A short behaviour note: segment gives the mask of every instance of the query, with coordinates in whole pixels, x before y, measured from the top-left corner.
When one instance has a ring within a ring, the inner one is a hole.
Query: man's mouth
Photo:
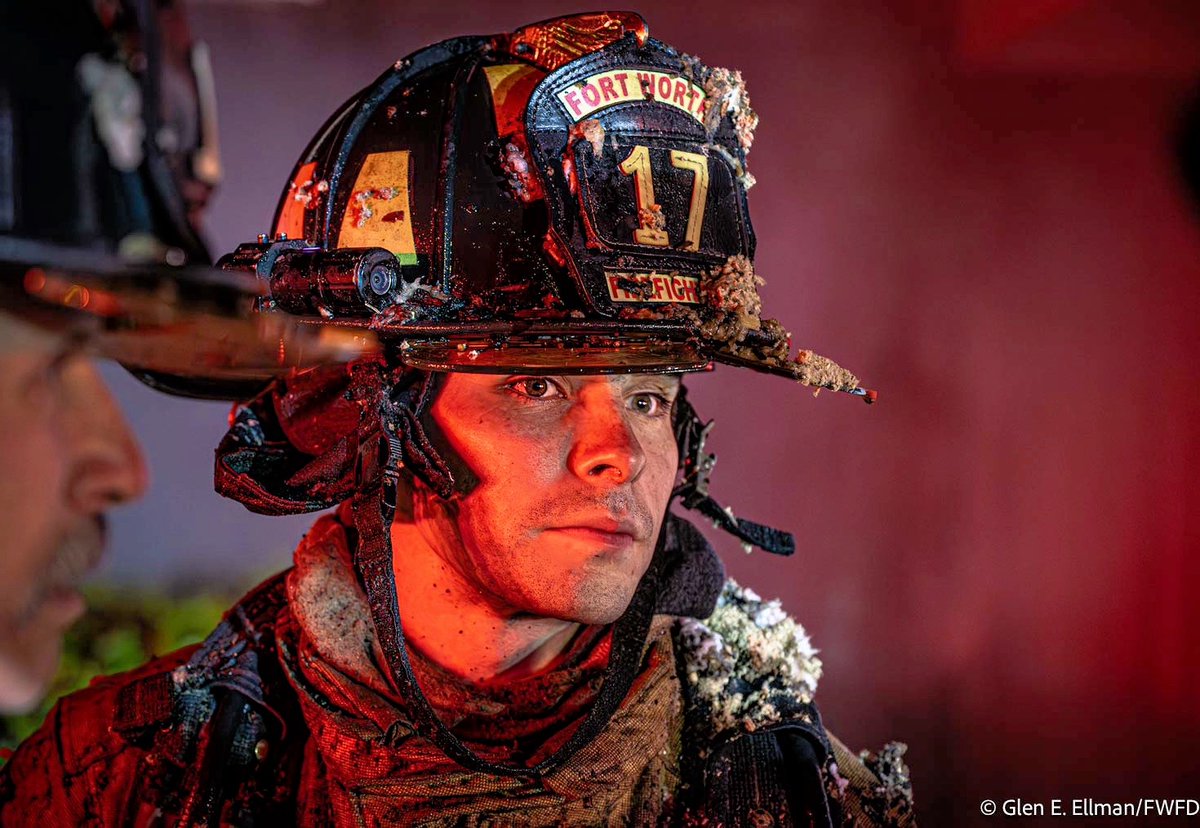
[[[65,625],[74,622],[86,609],[79,589],[86,577],[102,561],[107,533],[104,518],[98,517],[80,524],[62,539],[40,581],[37,589],[25,613],[28,619],[49,616]]]
[[[593,545],[618,551],[631,547],[635,543],[645,539],[649,533],[634,520],[630,518],[619,519],[607,516],[575,519],[556,526],[550,527],[546,531]]]

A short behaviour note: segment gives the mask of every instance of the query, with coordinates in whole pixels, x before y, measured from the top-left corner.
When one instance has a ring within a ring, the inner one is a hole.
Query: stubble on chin
[[[636,553],[636,558],[618,562],[599,552],[591,559],[565,569],[546,564],[545,557],[531,553],[531,563],[524,573],[501,573],[496,575],[521,589],[512,592],[511,602],[524,608],[528,614],[589,625],[607,625],[619,619],[627,609],[650,564],[654,546]]]

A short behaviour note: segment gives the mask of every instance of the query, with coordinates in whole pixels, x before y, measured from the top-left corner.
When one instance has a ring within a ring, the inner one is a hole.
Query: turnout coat
[[[381,733],[378,717],[347,718],[337,699],[348,686],[374,704],[375,692],[354,681],[315,686],[311,677],[337,673],[319,654],[292,645],[300,610],[296,568],[266,581],[235,605],[208,639],[122,675],[104,678],[61,701],[0,773],[0,824],[100,826],[406,824],[437,825],[700,825],[905,826],[913,824],[910,786],[900,744],[857,757],[826,732],[811,698],[821,667],[803,630],[774,603],[727,581],[706,618],[659,612],[645,652],[644,671],[592,751],[583,750],[548,778],[505,780],[467,772],[444,760],[397,716]],[[325,545],[337,558],[346,537],[336,517],[320,520],[301,548]],[[686,578],[674,587],[675,604],[688,604]],[[346,777],[373,777],[386,784],[345,785]],[[676,534],[695,530],[673,525]]]

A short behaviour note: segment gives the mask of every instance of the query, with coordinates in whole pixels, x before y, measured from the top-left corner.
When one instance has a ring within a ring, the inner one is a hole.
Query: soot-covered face
[[[678,377],[644,374],[605,376],[507,376],[455,373],[447,376],[431,412],[434,423],[476,480],[467,494],[457,495],[441,525],[440,554],[480,591],[480,597],[509,612],[595,624],[611,623],[625,610],[652,556],[676,475],[678,459],[670,412],[681,387]],[[417,491],[413,506],[418,518],[428,510],[430,494]]]

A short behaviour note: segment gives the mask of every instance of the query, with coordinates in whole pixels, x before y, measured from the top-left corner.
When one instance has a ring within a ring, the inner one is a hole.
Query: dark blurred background
[[[831,729],[855,748],[905,740],[925,825],[975,824],[980,799],[1200,797],[1200,536],[1200,391],[1195,377],[1200,351],[1200,219],[1181,181],[1173,148],[1183,109],[1200,77],[1200,7],[1195,2],[1071,0],[821,0],[735,3],[693,0],[641,6],[654,35],[713,64],[741,68],[761,120],[750,162],[759,184],[751,192],[766,310],[794,330],[795,342],[841,361],[882,394],[876,407],[726,368],[690,382],[700,412],[717,420],[715,493],[740,514],[798,532],[800,553],[792,560],[746,555],[724,536],[714,535],[732,574],[767,596],[781,596],[821,648],[826,670],[818,698]],[[209,240],[218,255],[268,229],[275,202],[307,140],[339,103],[407,52],[450,35],[504,30],[581,8],[556,2],[288,2],[192,0],[192,29],[210,45],[217,79],[226,178],[210,210]],[[114,369],[107,371],[145,444],[156,484],[146,501],[118,513],[107,579],[126,584],[243,581],[285,565],[310,518],[258,518],[211,493],[212,450],[226,426],[224,406],[163,399]]]

